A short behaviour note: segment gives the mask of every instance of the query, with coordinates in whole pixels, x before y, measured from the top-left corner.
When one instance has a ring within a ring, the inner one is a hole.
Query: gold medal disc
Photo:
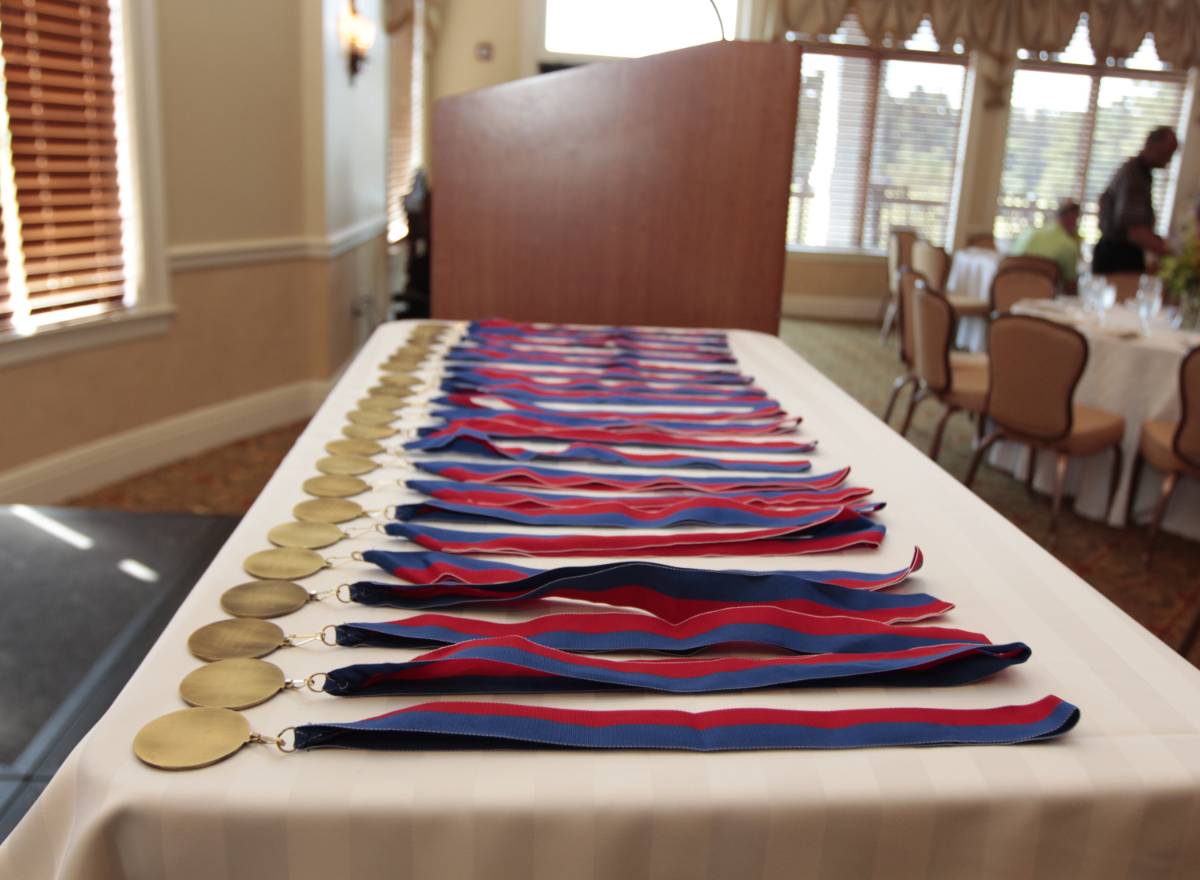
[[[284,631],[275,624],[265,620],[246,618],[236,618],[214,622],[202,627],[189,636],[188,647],[193,654],[203,660],[212,661],[236,658],[257,658],[271,653],[285,643]]]
[[[426,353],[422,353],[409,355],[397,355],[381,363],[379,368],[387,373],[406,374],[414,370],[422,364],[427,357]]]
[[[178,710],[147,723],[134,738],[133,749],[139,759],[154,767],[172,770],[192,769],[211,765],[237,752],[250,739],[250,724],[242,715],[228,709],[207,707]]]
[[[364,513],[363,507],[355,502],[347,499],[335,498],[317,498],[297,504],[293,509],[293,513],[297,520],[309,523],[342,523],[361,517]]]
[[[380,395],[376,396],[368,396],[357,401],[358,408],[362,410],[375,411],[395,412],[409,405],[409,397],[404,397]]]
[[[303,483],[302,487],[308,494],[320,497],[342,498],[360,494],[370,488],[366,482],[356,477],[348,475],[325,475],[308,479]]]
[[[279,580],[256,580],[235,586],[225,591],[220,600],[222,609],[234,617],[243,618],[271,618],[289,614],[303,607],[312,597],[306,589],[292,582]]]
[[[385,411],[356,409],[347,414],[347,419],[354,424],[372,426],[380,426],[387,425],[394,421],[396,417],[393,413]]]
[[[412,386],[403,386],[385,385],[381,384],[368,388],[366,394],[372,397],[379,396],[388,397],[411,393],[414,390]],[[416,385],[415,379],[413,385]]]
[[[217,661],[194,670],[185,677],[180,685],[180,695],[189,705],[240,710],[254,706],[266,701],[283,689],[285,685],[285,676],[280,668],[266,661],[248,658],[235,658]]]
[[[269,580],[294,580],[306,577],[319,571],[325,567],[325,559],[308,548],[281,547],[274,549],[261,551],[246,558],[243,564],[245,571],[253,576]]]
[[[372,456],[384,452],[386,448],[381,444],[373,440],[344,438],[327,442],[325,446],[326,451],[333,455],[343,455]]]
[[[413,387],[421,381],[418,377],[388,372],[380,376],[379,380],[382,385],[403,388]]]
[[[278,525],[272,528],[267,535],[269,541],[279,547],[290,548],[317,549],[329,546],[348,536],[340,529],[331,523],[297,521]]]
[[[342,428],[342,432],[345,437],[353,439],[364,439],[377,440],[387,438],[392,436],[396,433],[395,429],[385,426],[374,426],[355,424],[348,424]]]
[[[367,473],[376,469],[379,465],[369,458],[361,456],[341,455],[335,455],[320,459],[316,464],[317,469],[323,473],[330,475],[346,475],[355,476]]]

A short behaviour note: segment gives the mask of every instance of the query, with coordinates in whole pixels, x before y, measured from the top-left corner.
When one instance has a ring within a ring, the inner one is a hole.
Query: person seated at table
[[[1060,268],[1064,291],[1073,295],[1076,291],[1077,273],[1081,244],[1078,232],[1078,226],[1081,210],[1079,204],[1073,200],[1067,199],[1060,204],[1053,219],[1039,226],[1027,229],[1018,236],[1009,253],[1014,256],[1034,256],[1053,260]]]
[[[1101,237],[1094,250],[1092,272],[1098,275],[1128,272],[1140,273],[1146,270],[1145,252],[1161,256],[1171,251],[1167,242],[1154,232],[1155,216],[1151,195],[1153,182],[1152,170],[1166,168],[1179,145],[1173,129],[1162,125],[1150,132],[1140,153],[1124,162],[1118,169],[1099,199],[1099,222]]]

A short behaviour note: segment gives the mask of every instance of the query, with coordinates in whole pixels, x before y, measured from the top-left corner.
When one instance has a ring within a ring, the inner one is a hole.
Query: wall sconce
[[[359,13],[354,0],[347,0],[339,16],[338,28],[340,40],[347,54],[349,72],[351,80],[359,73],[361,67],[366,60],[367,54],[374,42],[377,26]]]

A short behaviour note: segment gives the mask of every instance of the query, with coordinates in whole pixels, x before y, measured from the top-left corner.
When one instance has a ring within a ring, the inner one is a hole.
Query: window
[[[638,57],[734,37],[739,0],[657,0],[651,3],[644,0],[545,0],[544,49],[557,55],[578,56]]]
[[[804,44],[798,121],[786,239],[790,246],[875,250],[885,250],[890,226],[912,226],[937,244],[947,239],[965,81],[965,60],[960,54],[939,54],[927,21],[902,49],[873,49],[855,44],[865,42],[852,16],[829,42]]]
[[[0,45],[2,49],[3,98],[0,103],[0,216],[3,222],[5,264],[3,302],[0,306],[0,327],[25,336],[47,326],[108,314],[136,301],[139,272],[126,271],[141,247],[131,234],[136,229],[128,220],[130,177],[126,147],[121,28],[108,0],[0,0]]]
[[[997,240],[1011,240],[1028,227],[1045,221],[1063,198],[1074,198],[1083,208],[1079,231],[1087,246],[1098,241],[1098,199],[1121,162],[1140,151],[1146,133],[1160,125],[1174,126],[1182,139],[1186,129],[1181,120],[1186,83],[1184,75],[1164,70],[1155,53],[1152,36],[1147,36],[1140,50],[1121,66],[1096,66],[1087,38],[1085,15],[1069,48],[1052,61],[1021,60],[1014,79],[1003,172],[994,231]],[[1179,152],[1169,169],[1155,172],[1153,195],[1160,232],[1166,232],[1170,219],[1166,203],[1170,183],[1178,173]]]

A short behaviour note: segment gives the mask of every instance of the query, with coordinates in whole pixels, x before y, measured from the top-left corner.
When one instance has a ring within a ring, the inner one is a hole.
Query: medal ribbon
[[[519,489],[442,489],[437,496],[409,504],[393,506],[394,518],[400,521],[446,520],[454,522],[502,522],[535,526],[575,526],[660,529],[683,525],[815,527],[845,515],[847,510],[854,514],[873,513],[884,505],[880,502],[839,503],[827,500],[798,502],[719,495],[645,496],[632,498],[531,494]]]
[[[700,390],[675,393],[669,390],[631,391],[601,387],[581,390],[574,384],[561,386],[504,381],[486,383],[448,377],[441,382],[441,390],[459,394],[477,393],[502,395],[513,400],[624,405],[644,405],[660,403],[678,407],[700,407],[717,406],[730,408],[768,409],[777,406],[777,402],[760,393],[754,394],[743,392],[726,395],[720,395]]]
[[[673,411],[648,411],[634,412],[615,410],[569,410],[547,407],[535,402],[540,395],[529,395],[527,399],[489,391],[476,393],[455,392],[433,399],[434,404],[460,409],[473,409],[503,412],[510,410],[540,414],[560,415],[589,419],[620,419],[625,420],[706,423],[739,422],[748,426],[770,426],[788,425],[794,428],[798,420],[789,419],[784,411],[773,401],[761,401],[750,405],[751,411],[697,413]],[[616,405],[624,400],[618,397],[598,397],[597,402]],[[685,400],[682,406],[696,406],[691,401]]]
[[[701,556],[798,555],[839,550],[860,546],[875,547],[882,541],[886,530],[884,526],[844,508],[820,526],[772,528],[723,532],[679,532],[668,534],[630,534],[620,530],[612,534],[550,534],[483,532],[439,528],[406,522],[392,522],[385,525],[386,533],[439,552],[537,556],[614,555],[643,556]]]
[[[470,376],[497,380],[531,382],[586,382],[595,383],[610,382],[628,386],[657,384],[696,389],[728,390],[729,386],[747,387],[753,385],[753,379],[738,372],[717,370],[701,371],[681,371],[666,369],[636,369],[628,368],[557,370],[546,372],[535,372],[529,369],[499,366],[485,367],[474,364],[444,364],[444,375],[453,377]]]
[[[938,616],[952,609],[953,605],[925,594],[894,594],[881,591],[899,584],[923,564],[922,554],[916,549],[908,567],[880,574],[837,570],[811,571],[753,571],[692,569],[649,562],[623,562],[542,570],[440,553],[370,550],[363,554],[364,560],[411,584],[360,582],[349,585],[350,600],[360,604],[421,610],[466,606],[487,608],[534,603],[544,600],[567,599],[645,611],[664,621],[678,623],[705,612],[749,606],[770,606],[805,615],[848,617],[885,623],[910,623]]]
[[[739,420],[743,414],[718,414],[722,420],[710,421],[703,417],[685,414],[646,414],[648,418],[639,418],[638,414],[622,413],[582,414],[523,407],[518,411],[460,408],[440,409],[430,413],[433,417],[442,419],[450,426],[470,427],[494,434],[499,432],[489,430],[488,425],[539,429],[549,439],[573,439],[555,434],[556,430],[575,431],[579,429],[610,432],[614,436],[630,435],[645,431],[655,432],[678,439],[688,439],[696,432],[711,435],[760,435],[792,432],[800,422],[800,418],[780,416],[758,420]],[[430,427],[421,429],[425,433],[442,429]]]
[[[308,724],[295,728],[296,749],[331,747],[388,750],[482,749],[663,749],[705,752],[776,749],[838,749],[896,746],[965,745],[1005,745],[1051,739],[1065,734],[1079,722],[1080,710],[1054,695],[1032,703],[980,709],[886,708],[823,711],[752,708],[734,708],[695,712],[672,710],[584,710],[477,701],[439,701],[417,705],[356,722]]]
[[[484,332],[470,333],[464,340],[480,346],[524,350],[576,350],[583,349],[604,354],[616,352],[631,352],[645,355],[681,353],[686,354],[695,353],[729,356],[730,350],[726,344],[697,344],[676,342],[618,338],[595,335],[568,336],[542,334],[518,337],[510,335]]]
[[[729,438],[699,438],[686,431],[632,425],[627,429],[617,430],[609,426],[598,427],[549,424],[529,419],[526,414],[498,417],[484,417],[472,413],[466,417],[456,417],[445,426],[430,426],[417,429],[420,437],[440,438],[458,431],[471,431],[497,438],[560,441],[642,446],[666,446],[675,448],[772,454],[799,454],[811,451],[814,447],[813,442],[775,441],[741,441]]]
[[[573,654],[539,645],[518,636],[474,640],[435,649],[406,662],[350,665],[326,672],[322,690],[336,696],[381,696],[490,693],[550,693],[617,690],[642,690],[686,694],[738,691],[836,681],[840,685],[892,683],[919,686],[945,686],[971,683],[1026,661],[1031,650],[1020,641],[1003,645],[956,643],[856,654],[822,654],[764,658],[730,657],[691,659],[616,660],[605,657]]]
[[[487,386],[503,383],[527,386],[526,390],[537,391],[544,386],[553,389],[578,389],[596,391],[633,391],[659,393],[711,395],[748,394],[765,397],[765,392],[753,385],[751,378],[740,374],[711,372],[702,377],[703,382],[688,382],[675,379],[647,379],[618,374],[614,376],[582,371],[538,373],[526,370],[447,365],[445,378]]]
[[[758,459],[725,459],[717,457],[680,455],[675,453],[637,453],[623,452],[604,446],[581,442],[572,442],[566,448],[555,451],[540,451],[496,444],[486,433],[466,428],[456,428],[449,430],[441,430],[405,444],[404,449],[432,453],[449,453],[484,456],[519,461],[584,462],[656,468],[698,468],[726,470],[798,473],[808,471],[812,466],[807,460],[777,461]],[[816,446],[815,442],[796,443],[798,453],[810,453]],[[531,468],[531,472],[540,472],[548,469]],[[601,480],[607,475],[593,475]]]
[[[335,627],[337,644],[348,647],[423,648],[462,643],[470,640],[516,636],[536,644],[571,653],[636,651],[686,653],[714,647],[772,647],[803,654],[888,652],[941,644],[990,643],[982,634],[946,627],[890,625],[860,619],[802,614],[776,607],[747,605],[704,612],[674,624],[646,614],[621,612],[551,614],[526,621],[501,623],[441,614],[427,614],[382,623],[364,622],[342,624]]]
[[[479,347],[460,344],[448,350],[445,355],[445,362],[497,362],[538,366],[567,366],[605,368],[614,367],[640,367],[644,365],[650,369],[684,374],[705,371],[707,364],[722,365],[736,363],[735,359],[728,355],[702,355],[660,354],[649,355],[641,353],[615,351],[608,355],[568,354],[545,351],[524,351],[506,347]],[[697,364],[697,367],[685,367],[684,364]],[[670,364],[659,368],[657,364]]]
[[[786,527],[793,530],[804,530],[878,511],[884,504],[877,502],[856,504],[796,505],[788,507],[764,507],[709,495],[687,496],[669,508],[647,509],[619,502],[566,496],[562,503],[516,507],[508,497],[498,503],[481,490],[470,503],[454,502],[435,498],[393,507],[393,517],[400,522],[415,522],[431,520],[458,522],[499,522],[533,526],[559,526],[663,529],[683,525],[747,526]]]
[[[777,490],[713,494],[702,496],[691,494],[675,495],[651,494],[584,496],[559,494],[438,480],[409,480],[405,483],[409,489],[444,501],[485,506],[510,506],[516,509],[556,509],[574,511],[590,510],[601,503],[619,505],[619,510],[656,510],[695,504],[708,499],[716,506],[731,505],[775,508],[805,506],[810,508],[849,503],[869,495],[873,491],[865,487],[844,487],[822,490]]]
[[[411,462],[414,467],[425,472],[454,481],[490,484],[507,484],[548,488],[607,491],[618,490],[635,492],[652,491],[674,491],[708,493],[779,490],[799,492],[828,490],[841,484],[849,473],[849,469],[814,476],[786,478],[725,476],[684,478],[666,474],[659,476],[640,474],[630,475],[563,470],[524,465],[478,464],[469,462],[428,460]]]
[[[725,345],[727,341],[726,332],[700,328],[673,329],[656,327],[648,328],[624,325],[577,325],[561,323],[533,322],[520,322],[502,318],[490,318],[472,321],[468,326],[468,333],[480,331],[523,336],[531,334],[548,333],[569,336],[586,335],[602,335],[614,338],[658,339],[672,341]]]

